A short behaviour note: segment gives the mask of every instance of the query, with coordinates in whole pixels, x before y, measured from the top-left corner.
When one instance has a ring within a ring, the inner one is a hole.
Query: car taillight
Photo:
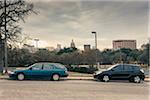
[[[139,70],[143,73],[144,73],[144,70],[142,69]]]

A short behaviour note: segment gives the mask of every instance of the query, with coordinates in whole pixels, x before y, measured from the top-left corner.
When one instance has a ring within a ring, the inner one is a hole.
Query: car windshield
[[[30,69],[32,67],[36,65],[36,64],[37,63],[33,64],[26,68],[26,69]]]
[[[111,70],[113,68],[117,66],[115,65],[112,66],[108,68],[107,69],[107,70]]]

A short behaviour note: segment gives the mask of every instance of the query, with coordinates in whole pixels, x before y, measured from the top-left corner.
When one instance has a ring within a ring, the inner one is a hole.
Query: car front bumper
[[[60,77],[68,77],[69,75],[70,74],[65,74]]]
[[[16,74],[8,74],[9,76],[10,77],[8,78],[15,79],[17,78]]]

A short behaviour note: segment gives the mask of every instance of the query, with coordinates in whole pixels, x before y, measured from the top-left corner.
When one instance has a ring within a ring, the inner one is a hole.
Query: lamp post
[[[96,64],[98,68],[97,56],[97,33],[94,31],[91,33],[95,35],[95,51],[96,49],[95,53],[96,59]]]
[[[4,26],[5,32],[4,45],[4,54],[5,52],[4,57],[4,63],[5,69],[5,73],[7,73],[8,62],[7,59],[7,28],[6,15],[7,17],[6,12],[6,8],[7,4],[6,6],[6,0],[4,0],[4,10],[5,18],[4,16],[5,26],[4,24],[5,28]]]
[[[148,56],[149,62],[148,60],[148,65],[150,68],[150,36],[148,39]]]

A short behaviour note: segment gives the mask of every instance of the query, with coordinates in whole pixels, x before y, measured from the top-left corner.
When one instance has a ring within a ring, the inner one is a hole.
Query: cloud
[[[33,37],[41,39],[42,41],[46,41],[50,46],[56,46],[58,42],[59,43],[61,43],[63,47],[64,46],[69,46],[72,39],[76,40],[76,46],[81,47],[85,44],[89,44],[94,45],[94,37],[91,33],[91,31],[96,31],[98,35],[98,48],[102,49],[107,47],[111,48],[112,47],[112,43],[111,43],[113,39],[136,39],[138,42],[139,46],[144,43],[146,42],[148,30],[148,14],[149,10],[148,5],[148,1],[131,1],[133,2],[122,1],[114,2],[114,0],[108,1],[89,1],[91,0],[86,1],[82,0],[78,1],[52,1],[54,0],[46,1],[36,1],[34,0],[35,8],[39,13],[38,15],[32,15],[27,18],[26,23],[21,23],[22,27],[24,28],[24,32],[29,34]]]

